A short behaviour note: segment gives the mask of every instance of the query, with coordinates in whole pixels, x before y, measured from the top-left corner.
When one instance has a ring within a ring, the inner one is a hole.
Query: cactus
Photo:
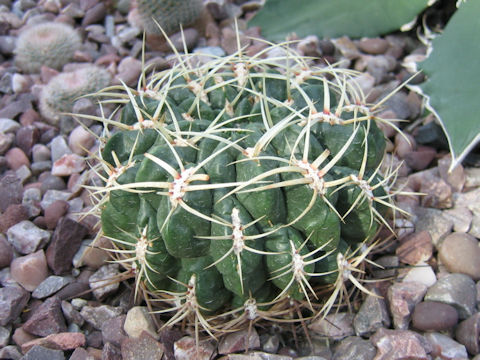
[[[15,64],[23,71],[29,73],[35,73],[40,71],[41,66],[45,65],[51,68],[59,70],[67,63],[72,60],[75,51],[79,49],[81,45],[81,39],[77,32],[69,25],[62,23],[42,23],[31,27],[22,32],[17,40],[15,51]]]
[[[115,244],[115,258],[136,275],[135,290],[166,304],[160,312],[173,312],[167,326],[188,319],[208,332],[236,328],[245,323],[262,319],[292,318],[292,302],[314,314],[326,313],[343,293],[347,280],[367,291],[354,276],[374,244],[374,236],[380,225],[390,226],[385,217],[387,211],[398,210],[391,199],[395,194],[391,186],[397,172],[391,169],[384,174],[380,172],[386,142],[376,123],[383,120],[375,115],[381,105],[367,106],[359,88],[350,80],[355,72],[330,66],[321,68],[308,66],[311,60],[294,54],[285,46],[285,58],[269,60],[258,56],[248,57],[239,52],[226,58],[219,58],[199,67],[191,67],[188,54],[180,56],[173,68],[153,76],[148,83],[140,82],[137,90],[125,87],[119,93],[104,92],[108,102],[116,101],[123,107],[118,119],[84,116],[104,122],[105,130],[97,171],[105,185],[91,188],[101,217],[102,233]],[[333,297],[321,298],[324,286],[333,288]]]
[[[163,35],[160,26],[165,33],[169,34],[179,30],[181,25],[185,26],[194,22],[200,15],[203,5],[203,0],[136,0],[134,7],[137,13],[138,18],[135,22],[149,34]]]
[[[78,98],[98,91],[109,85],[111,78],[110,73],[105,69],[95,66],[88,65],[72,72],[61,73],[51,79],[47,85],[42,90],[39,105],[42,116],[50,123],[54,125],[58,124],[62,113],[72,112],[72,108],[74,103]]]

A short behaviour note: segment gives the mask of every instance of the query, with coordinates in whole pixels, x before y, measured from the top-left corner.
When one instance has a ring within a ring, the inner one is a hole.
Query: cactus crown
[[[17,40],[15,51],[15,62],[18,67],[24,71],[30,73],[39,72],[42,65],[59,70],[73,58],[75,51],[79,49],[81,45],[81,39],[77,32],[69,25],[62,23],[40,23],[29,28],[22,32]]]
[[[390,188],[397,172],[391,169],[382,174],[380,168],[385,149],[385,139],[375,123],[382,120],[375,115],[380,105],[368,106],[359,87],[351,79],[356,75],[352,71],[331,66],[320,67],[310,66],[312,59],[301,57],[289,49],[288,44],[280,44],[285,56],[273,59],[262,57],[270,48],[249,58],[241,52],[197,66],[193,55],[180,55],[172,68],[151,77],[147,82],[143,75],[137,90],[124,87],[120,93],[110,88],[103,93],[109,102],[116,101],[122,106],[121,116],[98,119],[105,124],[105,137],[97,172],[104,182],[104,186],[91,189],[97,200],[104,235],[114,242],[116,259],[136,274],[136,290],[165,307],[159,312],[174,312],[167,325],[190,319],[211,334],[218,330],[232,329],[253,321],[293,318],[291,301],[315,315],[327,313],[337,297],[341,297],[348,279],[367,292],[355,276],[373,245],[373,237],[380,224],[390,227],[384,216],[388,210],[397,210],[391,199],[396,193]],[[325,286],[333,289],[332,297],[322,298]]]

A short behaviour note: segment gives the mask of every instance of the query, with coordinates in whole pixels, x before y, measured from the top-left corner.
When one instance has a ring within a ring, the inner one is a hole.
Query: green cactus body
[[[203,0],[136,0],[136,6],[141,24],[147,33],[152,34],[162,34],[159,25],[165,33],[169,34],[180,29],[180,23],[184,26],[191,24],[198,18],[201,12],[203,4]]]
[[[358,104],[357,93],[347,86],[348,71],[330,67],[325,69],[305,68],[306,60],[290,53],[302,66],[275,70],[265,61],[238,54],[226,60],[220,59],[199,68],[189,68],[187,61],[181,61],[172,69],[158,75],[144,88],[138,91],[130,90],[129,103],[124,106],[116,133],[106,140],[101,156],[107,172],[105,188],[98,190],[106,195],[100,204],[103,233],[117,243],[122,261],[133,264],[139,284],[144,284],[177,311],[169,323],[174,323],[192,312],[205,325],[205,317],[247,304],[261,304],[264,311],[277,302],[294,300],[312,305],[319,285],[336,281],[349,247],[357,249],[361,244],[370,243],[388,208],[395,210],[388,187],[393,174],[380,174],[379,168],[385,149],[385,141],[367,107]],[[326,80],[325,75],[334,75],[332,80]]]
[[[80,49],[81,43],[80,35],[70,26],[62,23],[57,22],[55,23],[43,23],[32,26],[21,33],[17,41],[15,49],[15,64],[26,73],[36,73],[40,71],[41,66],[46,66],[54,69],[59,70],[67,63],[72,60],[75,52]]]

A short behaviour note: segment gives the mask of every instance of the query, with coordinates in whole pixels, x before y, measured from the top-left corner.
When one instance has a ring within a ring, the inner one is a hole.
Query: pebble
[[[78,326],[82,326],[86,322],[85,321],[78,310],[69,302],[62,299],[61,304],[62,312],[65,317],[67,321],[70,325],[74,324]]]
[[[318,319],[313,322],[307,327],[317,334],[321,336],[326,336],[336,340],[344,339],[345,337],[354,335],[355,333],[353,326],[354,315],[349,313],[341,312],[337,312]]]
[[[75,254],[78,250],[80,248],[83,237],[87,234],[88,230],[85,226],[67,217],[62,217],[59,222],[52,236],[52,240],[46,252],[47,261],[54,274],[58,275],[68,271],[72,266],[72,261]]]
[[[89,284],[96,299],[100,301],[104,299],[118,290],[120,282],[114,279],[118,277],[119,271],[119,264],[114,263],[101,266],[89,279]]]
[[[68,145],[71,150],[76,154],[80,156],[85,156],[90,148],[94,145],[96,137],[92,133],[88,131],[82,126],[77,126],[70,134],[68,138]]]
[[[395,136],[394,140],[395,150],[395,154],[399,157],[397,158],[403,159],[406,155],[410,153],[416,149],[416,143],[414,139],[410,134],[406,133],[396,133]]]
[[[7,359],[18,360],[22,358],[22,354],[21,354],[16,346],[12,345],[8,345],[0,349],[0,358],[3,359]]]
[[[375,55],[384,54],[390,46],[388,41],[384,39],[380,38],[362,38],[357,44],[359,49],[365,53]]]
[[[412,265],[414,265],[422,261],[427,261],[432,257],[433,251],[433,246],[432,239],[430,235],[427,231],[420,231],[412,234],[402,239],[400,245],[395,252],[401,262]]]
[[[32,125],[28,125],[20,128],[16,133],[16,137],[15,141],[17,146],[25,153],[27,157],[31,156],[32,152],[32,148],[39,140],[40,136],[40,132],[38,128]]]
[[[429,288],[425,296],[425,301],[435,301],[449,304],[455,307],[461,320],[465,319],[474,314],[476,302],[476,286],[473,280],[467,275],[455,273],[456,274],[448,274],[440,278],[433,286]]]
[[[56,227],[57,223],[62,216],[66,214],[69,208],[68,202],[64,200],[56,200],[46,208],[44,213],[45,221],[48,230],[52,230]]]
[[[30,162],[23,150],[17,147],[14,147],[9,150],[5,155],[5,157],[8,167],[13,170],[16,170],[22,166],[25,165],[29,167],[30,166]]]
[[[390,319],[385,300],[379,294],[378,290],[374,289],[371,291],[374,295],[368,294],[354,318],[353,324],[355,332],[357,336],[362,336],[370,334],[376,331],[378,328],[390,326]]]
[[[467,233],[471,229],[471,225],[473,220],[473,214],[468,208],[464,207],[453,207],[455,208],[443,210],[443,215],[449,219],[453,222],[453,231],[460,233]]]
[[[0,132],[5,134],[10,132],[14,133],[18,130],[20,129],[21,125],[16,121],[11,119],[5,118],[0,118]]]
[[[65,360],[64,352],[60,350],[55,350],[44,347],[43,346],[35,345],[22,357],[22,360]]]
[[[39,251],[23,256],[16,258],[12,260],[10,269],[12,278],[28,291],[32,291],[43,281],[48,277],[48,269],[45,254],[43,250],[39,250]]]
[[[61,158],[64,155],[73,153],[72,152],[70,148],[69,148],[66,140],[64,136],[60,135],[58,135],[52,139],[49,145],[50,146],[51,154],[51,161],[54,162]]]
[[[436,283],[437,279],[435,272],[431,266],[424,262],[420,261],[414,266],[407,270],[406,274],[402,280],[404,283],[409,282],[414,282],[421,283],[428,287],[429,287]]]
[[[453,328],[458,322],[458,313],[454,307],[444,303],[427,301],[416,304],[412,317],[412,324],[414,328],[423,331],[441,331]]]
[[[372,360],[376,354],[376,350],[372,343],[368,340],[363,339],[360,337],[355,336],[351,336],[346,338],[342,340],[335,346],[332,360]]]
[[[480,249],[478,240],[466,233],[453,233],[445,237],[439,249],[439,259],[451,273],[460,273],[468,275],[474,280],[480,280]]]
[[[0,215],[0,232],[5,233],[11,228],[16,225],[23,221],[28,220],[29,216],[27,208],[20,204],[13,204],[8,207],[4,213]]]
[[[428,166],[434,159],[437,154],[436,150],[432,148],[424,146],[420,147],[419,145],[417,151],[413,151],[405,155],[404,158],[405,163],[412,169],[416,171],[426,169]]]
[[[432,350],[430,345],[423,336],[412,331],[406,330],[392,330],[381,328],[370,339],[377,348],[376,360],[400,360],[404,359],[421,360],[428,360],[427,354]]]
[[[0,326],[0,348],[5,346],[8,345],[9,340],[11,335],[11,329],[6,327]]]
[[[74,257],[73,262],[74,267],[86,266],[92,269],[98,269],[103,265],[109,260],[111,255],[106,249],[112,248],[112,242],[108,239],[104,237],[100,237],[93,240],[88,239],[83,241],[81,246],[79,250]]]
[[[432,349],[431,355],[436,358],[445,359],[460,359],[458,360],[468,359],[468,355],[465,346],[457,342],[450,337],[440,333],[433,332],[425,334],[425,338],[430,342]]]
[[[13,249],[11,245],[3,234],[0,233],[0,269],[9,266],[13,258]]]
[[[69,176],[75,173],[80,173],[85,169],[86,165],[84,158],[76,154],[65,154],[59,159],[53,163],[52,171],[52,175],[59,176]]]
[[[149,333],[143,332],[140,337],[136,338],[126,338],[122,341],[121,348],[122,359],[136,360],[153,359],[161,359],[164,351],[162,344],[157,341],[148,334]]]
[[[24,354],[34,346],[38,345],[46,347],[52,349],[65,351],[68,350],[72,350],[78,347],[84,346],[86,342],[85,336],[83,333],[73,332],[61,332],[63,333],[52,334],[45,337],[32,340],[21,345],[22,351]]]
[[[95,5],[87,10],[86,11],[81,23],[83,27],[102,21],[105,17],[107,9],[105,3],[101,2]]]
[[[426,179],[421,183],[420,192],[424,194],[421,198],[421,204],[423,207],[443,209],[447,209],[453,207],[452,189],[441,177],[433,176]]]
[[[457,327],[455,331],[455,336],[458,341],[465,346],[469,353],[475,355],[480,353],[480,313],[478,312],[473,315],[467,319],[461,322]]]
[[[35,308],[27,321],[23,324],[22,328],[29,333],[37,336],[44,337],[53,334],[57,334],[62,332],[66,332],[67,329],[65,321],[61,308],[61,301],[58,297],[54,296],[47,299],[39,306]]]
[[[54,294],[67,285],[72,282],[72,279],[68,277],[64,277],[53,275],[51,275],[39,284],[32,294],[32,297],[38,299],[42,299],[50,296]]]
[[[16,175],[7,173],[0,179],[0,211],[3,212],[12,204],[19,204],[22,202],[23,194],[23,187],[21,183]]]
[[[443,215],[442,210],[419,207],[416,211],[415,215],[418,217],[415,223],[415,228],[417,232],[423,231],[427,231],[431,235],[433,244],[436,248],[442,238],[450,233],[453,227],[453,223],[450,219]]]
[[[197,347],[194,337],[186,336],[175,342],[174,347],[175,360],[187,360],[194,359],[203,360],[207,360],[211,359],[215,349],[211,342],[201,342]]]
[[[124,329],[124,324],[126,319],[126,315],[121,315],[105,321],[101,329],[102,333],[103,341],[111,343],[116,346],[120,347],[123,340],[128,337]]]
[[[14,142],[15,136],[14,134],[8,134],[0,133],[0,155],[2,155],[6,153],[10,148],[13,142]]]
[[[480,186],[480,168],[466,168],[464,169],[465,175],[465,182],[464,187],[467,189],[475,188]]]
[[[51,235],[48,231],[39,228],[32,222],[28,220],[24,220],[8,228],[7,235],[8,240],[18,252],[25,255],[30,254],[44,247],[49,242]]]
[[[407,330],[411,316],[415,306],[422,300],[427,291],[427,286],[421,283],[415,282],[404,282],[400,283],[395,283],[389,287],[387,296],[390,310],[393,319],[394,329]]]
[[[101,330],[104,323],[108,320],[116,317],[122,314],[123,309],[119,307],[115,307],[108,305],[101,305],[96,307],[87,305],[87,306],[82,307],[80,313],[84,320],[98,330]]]
[[[237,40],[237,33],[230,27],[224,27],[221,31],[221,46],[224,51],[229,55],[233,54],[238,51]],[[242,34],[239,34],[239,39],[241,48],[246,47],[250,44],[251,40],[247,38]]]
[[[10,323],[18,318],[30,299],[30,293],[22,288],[17,286],[5,286],[0,288],[0,326],[6,326]]]
[[[130,337],[139,337],[144,331],[151,335],[151,336],[155,338],[157,337],[154,323],[151,315],[147,307],[143,306],[133,306],[127,313],[123,328],[126,334]]]
[[[64,200],[65,201],[69,200],[71,193],[64,191],[53,189],[48,189],[44,194],[40,203],[41,206],[43,210],[46,210],[50,205],[56,201],[60,200]]]
[[[118,66],[117,80],[122,80],[117,82],[119,83],[123,82],[128,86],[136,86],[139,77],[142,71],[142,65],[141,61],[132,57],[126,57],[121,60]]]
[[[345,36],[339,38],[331,40],[337,50],[339,50],[342,55],[348,59],[352,60],[357,58],[361,55],[357,47],[354,42],[347,37]]]
[[[256,349],[260,348],[260,339],[258,333],[253,326],[250,331],[247,329],[241,330],[227,335],[221,339],[218,345],[218,354],[229,354],[237,352],[245,351],[249,349]]]

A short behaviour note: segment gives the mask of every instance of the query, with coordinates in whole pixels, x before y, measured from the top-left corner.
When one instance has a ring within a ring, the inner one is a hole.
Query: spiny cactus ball
[[[191,24],[199,17],[203,6],[203,0],[135,0],[135,9],[137,10],[139,19],[138,20],[140,26],[149,34],[162,34],[159,25],[165,33],[169,34],[179,30],[181,25],[184,26]]]
[[[15,51],[15,64],[23,71],[27,73],[34,73],[39,72],[42,65],[59,70],[73,58],[75,51],[79,49],[81,45],[81,40],[79,34],[69,25],[62,23],[43,23],[32,26],[21,33],[17,40]]]
[[[47,121],[53,125],[57,125],[62,113],[71,112],[74,103],[79,97],[94,93],[108,86],[111,79],[110,73],[105,69],[93,65],[89,65],[71,72],[61,73],[51,79],[41,92],[39,105],[41,114]]]
[[[375,115],[380,105],[368,106],[358,86],[352,81],[353,71],[332,67],[309,67],[309,59],[300,57],[285,47],[283,59],[262,59],[260,54],[252,58],[240,53],[193,68],[189,55],[182,55],[174,67],[155,76],[136,90],[127,88],[117,96],[123,109],[119,119],[101,119],[105,125],[104,146],[99,156],[101,166],[97,171],[105,184],[93,190],[101,218],[103,235],[112,240],[117,261],[130,269],[136,275],[136,289],[167,306],[160,312],[172,312],[168,325],[187,319],[211,332],[260,319],[292,319],[295,308],[315,314],[328,312],[349,279],[365,290],[353,276],[373,245],[372,240],[380,225],[390,226],[385,217],[387,210],[396,210],[391,200],[394,193],[390,186],[396,171],[380,172],[386,142],[375,122],[383,121]],[[332,287],[333,297],[323,298],[324,286]],[[111,87],[105,95],[109,102],[113,101]]]

